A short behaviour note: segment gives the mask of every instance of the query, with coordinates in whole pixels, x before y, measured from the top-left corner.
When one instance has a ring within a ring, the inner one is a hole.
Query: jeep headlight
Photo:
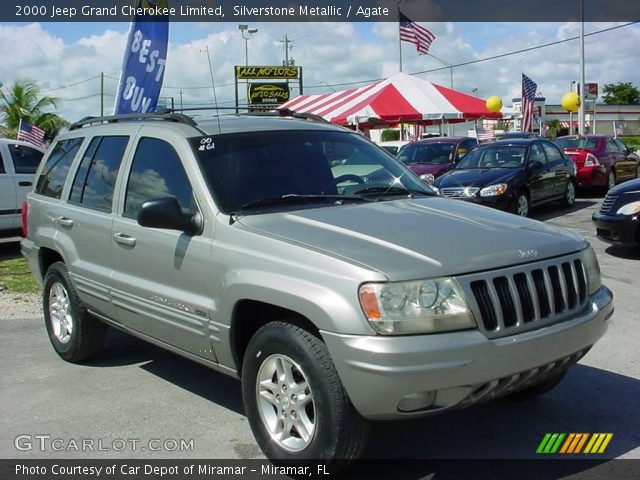
[[[584,257],[583,255],[585,270],[586,272],[589,290],[589,294],[592,295],[602,286],[600,267],[595,252],[590,244],[584,251]]]
[[[384,283],[371,283],[363,284],[358,291],[362,308],[369,322],[378,333],[392,335],[430,333],[476,328],[476,323],[460,287],[453,278],[439,278],[430,280]]]
[[[507,191],[508,186],[504,183],[500,183],[483,188],[480,192],[480,197],[494,196],[504,195]]]

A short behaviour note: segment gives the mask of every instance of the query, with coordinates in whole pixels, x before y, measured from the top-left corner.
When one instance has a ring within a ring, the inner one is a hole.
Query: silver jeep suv
[[[357,457],[365,446],[370,420],[411,418],[460,408],[505,395],[532,397],[551,389],[604,333],[613,311],[612,293],[602,285],[596,255],[585,239],[526,218],[438,196],[401,163],[359,134],[290,111],[274,116],[239,115],[201,121],[179,114],[92,118],[79,122],[55,141],[38,171],[35,189],[28,197],[27,233],[21,248],[44,287],[45,324],[54,350],[66,361],[81,362],[102,348],[105,325],[115,327],[241,380],[246,415],[260,447],[272,460],[319,459],[340,464]]]

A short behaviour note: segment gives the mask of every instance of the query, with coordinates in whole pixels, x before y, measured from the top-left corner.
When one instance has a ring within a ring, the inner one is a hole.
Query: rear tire
[[[250,340],[244,357],[242,373],[242,388],[245,411],[254,435],[260,447],[268,458],[277,463],[293,461],[322,460],[335,470],[343,467],[359,456],[366,445],[369,429],[369,423],[356,412],[344,390],[325,344],[315,335],[291,323],[272,322],[259,329]]]
[[[74,363],[80,362],[89,358],[99,352],[103,348],[105,325],[90,315],[80,300],[72,283],[67,269],[64,263],[56,262],[50,266],[45,275],[43,295],[43,307],[45,323],[51,344],[58,355],[65,360]]]
[[[616,175],[614,170],[613,169],[609,171],[607,178],[607,191],[615,187],[616,183]]]
[[[571,179],[567,183],[564,196],[562,200],[562,206],[565,208],[571,208],[575,204],[576,196],[576,188],[575,184]]]

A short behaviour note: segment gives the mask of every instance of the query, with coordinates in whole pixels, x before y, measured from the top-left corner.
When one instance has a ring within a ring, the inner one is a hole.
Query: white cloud
[[[11,45],[0,63],[0,78],[6,86],[17,80],[36,80],[47,93],[60,98],[59,113],[72,121],[87,115],[100,114],[100,72],[105,72],[105,114],[111,111],[122,59],[127,27],[119,31],[107,30],[72,42],[50,33],[46,24],[14,25],[0,24],[0,45]],[[268,23],[256,25],[260,30],[248,42],[250,64],[281,64],[283,57],[283,38],[285,33],[294,40],[290,58],[303,67],[306,94],[331,91],[324,83],[335,84],[387,77],[398,70],[397,23],[389,22],[376,24],[325,23]],[[173,96],[176,105],[180,105],[180,87],[184,106],[213,102],[208,62],[203,50],[208,45],[211,55],[218,100],[222,105],[231,106],[234,100],[233,66],[245,63],[245,44],[235,24],[193,24],[190,41],[178,41],[171,35],[163,96]],[[521,71],[530,76],[551,103],[557,102],[573,80],[578,80],[578,41],[574,41],[454,69],[454,87],[469,94],[476,87],[480,96],[500,95],[507,105],[519,93]],[[571,37],[578,33],[578,24],[490,24],[424,23],[436,36],[431,52],[446,62],[457,63],[470,61]],[[602,84],[628,80],[640,86],[640,74],[635,67],[640,61],[640,27],[632,26],[586,38],[587,80]],[[431,56],[418,56],[411,44],[403,43],[403,64],[405,73],[441,69],[420,76],[448,87],[450,70]],[[614,24],[587,24],[587,32],[609,27]],[[90,78],[90,80],[68,88],[58,88]],[[241,99],[245,92],[241,85],[240,90]]]

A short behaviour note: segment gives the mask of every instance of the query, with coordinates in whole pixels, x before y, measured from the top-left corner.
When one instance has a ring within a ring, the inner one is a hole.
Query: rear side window
[[[111,212],[115,184],[122,159],[129,140],[129,136],[106,136],[93,138],[81,162],[73,182],[69,202],[93,209],[105,212]]]
[[[35,192],[39,194],[53,198],[59,199],[72,162],[78,151],[84,139],[82,138],[73,138],[58,142],[53,148],[45,164],[36,184]]]
[[[27,146],[14,144],[8,146],[13,159],[15,172],[17,174],[34,174],[38,167],[43,156],[43,153],[33,148]]]
[[[553,145],[550,143],[542,143],[545,152],[549,162],[553,162],[555,161],[562,160],[562,155],[558,149]]]
[[[195,214],[197,210],[190,184],[179,157],[174,148],[163,140],[151,138],[142,138],[139,143],[134,156],[126,192],[125,207],[123,216],[136,219],[142,203],[150,199],[169,196],[175,196],[185,214]]]

